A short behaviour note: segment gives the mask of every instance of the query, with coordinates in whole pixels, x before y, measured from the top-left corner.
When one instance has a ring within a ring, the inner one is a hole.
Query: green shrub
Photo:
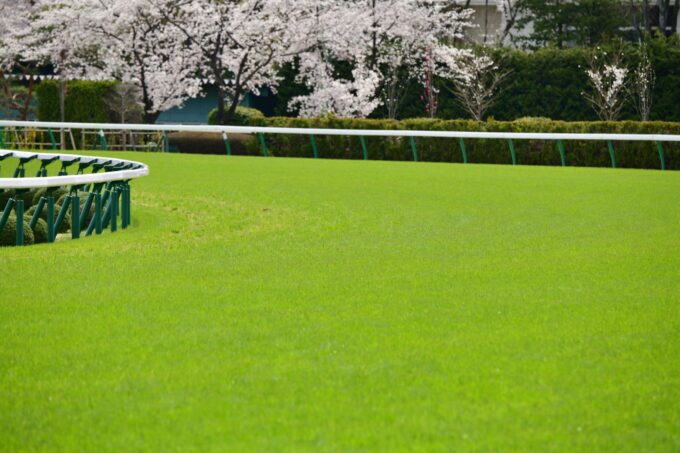
[[[660,122],[566,122],[527,118],[512,122],[489,121],[412,119],[401,121],[385,120],[322,118],[310,119],[276,117],[251,120],[252,126],[317,128],[420,130],[447,131],[528,132],[575,133],[680,134],[680,123]],[[659,169],[660,165],[656,145],[652,142],[615,142],[618,167]],[[606,167],[611,165],[606,143],[589,141],[565,141],[567,165],[574,166]],[[527,140],[514,140],[518,163],[525,165],[560,165],[560,158],[555,141]],[[466,139],[465,143],[470,163],[511,164],[508,141],[493,139]],[[462,158],[457,139],[427,138],[417,138],[416,142],[420,160],[436,162],[461,162]],[[317,136],[316,141],[320,157],[327,158],[362,159],[362,148],[358,137],[337,136]],[[411,160],[412,156],[409,139],[400,138],[366,137],[369,158],[375,160]],[[273,135],[266,135],[268,151],[272,156],[301,157],[311,157],[313,153],[310,138],[306,135]],[[664,147],[667,169],[680,169],[680,143],[665,143]],[[255,139],[248,142],[248,154],[259,154],[261,149]]]
[[[34,242],[35,244],[46,243],[48,242],[48,226],[45,220],[39,218],[34,228],[33,227]],[[31,217],[27,216],[25,222],[30,222]]]
[[[27,210],[33,206],[33,201],[36,191],[37,190],[30,190],[21,194],[21,198],[24,202],[24,209]],[[0,210],[4,209],[6,204],[9,199],[15,197],[16,193],[15,189],[10,189],[0,194]]]
[[[64,218],[62,223],[56,233],[64,233],[68,232],[71,228],[71,218],[70,213],[67,213]],[[37,206],[35,206],[26,211],[26,215],[31,219],[34,214]],[[41,212],[40,219],[47,221],[47,207],[45,206]],[[55,203],[55,216],[54,220],[55,222],[62,205]]]
[[[32,201],[32,205],[37,205],[41,197],[46,196],[47,188],[42,188],[35,190]],[[52,193],[52,195],[56,201],[64,195],[69,193],[67,189],[63,187],[58,187]]]
[[[110,111],[106,101],[107,97],[117,82],[103,81],[69,81],[67,85],[67,93],[65,99],[65,121],[70,122],[80,122],[101,123],[112,122]],[[38,103],[38,120],[43,121],[60,121],[60,104],[59,99],[60,83],[55,81],[43,81],[36,88],[36,96]]]
[[[229,121],[228,125],[240,126],[244,125],[249,124],[250,121],[261,118],[264,118],[264,114],[259,110],[254,108],[238,106],[236,110],[235,114],[231,121]],[[218,111],[216,107],[209,113],[208,118],[208,124],[213,125],[217,125],[217,115]]]
[[[16,230],[17,224],[15,215],[10,215],[4,227],[0,232],[0,246],[16,246]],[[35,240],[33,232],[28,224],[30,220],[25,217],[23,222],[24,238],[24,245],[32,245]]]

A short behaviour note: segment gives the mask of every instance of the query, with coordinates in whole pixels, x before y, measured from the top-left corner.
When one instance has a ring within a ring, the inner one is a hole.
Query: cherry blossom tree
[[[35,6],[33,1],[25,0],[18,0],[11,3],[0,3],[0,94],[3,106],[8,109],[17,112],[19,119],[26,120],[28,116],[34,93],[35,81],[34,75],[38,72],[36,65],[26,60],[24,43],[25,35],[25,30],[30,30],[31,17],[34,13]],[[23,76],[27,76],[28,87],[24,89],[16,89],[9,75],[13,69],[18,69]]]
[[[154,13],[148,0],[76,0],[69,2],[58,0],[40,0],[38,11],[32,22],[34,40],[39,40],[42,53],[32,58],[50,61],[56,67],[61,78],[103,79],[115,80],[138,87],[141,93],[144,107],[144,122],[153,123],[161,112],[170,108],[182,105],[187,98],[200,94],[201,84],[194,76],[197,69],[198,59],[186,49],[165,24],[161,15]]]
[[[649,121],[652,105],[652,99],[656,77],[647,49],[644,45],[641,49],[641,59],[631,75],[630,94],[635,108],[642,121]]]
[[[607,53],[598,48],[591,58],[590,65],[586,72],[592,91],[582,94],[592,106],[602,121],[614,121],[618,119],[626,99],[626,84],[628,80],[629,70],[624,64],[623,60],[624,56],[622,51],[617,50]]]
[[[455,61],[448,59],[453,63],[448,65],[443,75],[447,79],[451,80],[452,85],[449,89],[459,102],[468,112],[472,118],[478,121],[482,121],[487,111],[492,105],[503,83],[509,75],[508,71],[502,70],[492,57],[484,54],[478,55],[472,53],[456,57]]]
[[[216,86],[218,95],[218,122],[223,123],[233,117],[237,107],[247,92],[258,93],[262,87],[276,88],[279,81],[277,68],[307,49],[316,1],[310,0],[149,0],[164,20],[177,35],[176,39],[191,53],[200,56],[200,76]]]
[[[301,63],[300,78],[310,87],[311,93],[305,97],[294,99],[292,106],[298,106],[302,102],[308,106],[319,105],[307,111],[324,112],[324,107],[331,107],[327,100],[328,75],[333,73],[333,65],[342,62],[360,70],[352,72],[364,77],[352,81],[346,80],[342,86],[355,88],[359,85],[365,89],[352,91],[355,96],[360,92],[365,96],[367,105],[375,108],[382,103],[386,105],[389,117],[395,117],[408,82],[412,80],[422,80],[424,62],[435,48],[462,38],[462,31],[468,24],[473,12],[468,9],[454,8],[451,1],[439,0],[340,0],[322,2],[321,10],[316,15],[330,33],[323,35],[315,44],[312,51],[319,56],[301,55],[301,60],[312,61],[312,65]],[[364,116],[373,112],[367,108],[355,112]],[[329,66],[321,71],[317,65]],[[336,111],[325,111],[331,114],[341,114]],[[376,76],[379,83],[375,84]],[[371,87],[376,89],[371,93]]]

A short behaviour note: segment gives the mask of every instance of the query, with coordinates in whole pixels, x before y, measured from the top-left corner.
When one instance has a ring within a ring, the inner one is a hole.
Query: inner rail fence
[[[0,178],[0,245],[26,245],[38,242],[54,242],[59,233],[69,233],[72,239],[101,233],[106,229],[116,233],[119,223],[122,229],[129,228],[132,218],[130,181],[150,174],[146,164],[128,160],[92,157],[70,154],[40,153],[0,149],[0,167],[15,164],[11,178]],[[27,176],[27,172],[35,171],[35,176]],[[49,171],[56,171],[56,175],[48,176]]]
[[[170,151],[168,133],[187,132],[221,134],[224,145],[224,153],[231,156],[233,144],[229,137],[235,134],[247,134],[256,137],[261,154],[266,157],[272,155],[268,149],[267,137],[273,135],[292,135],[307,136],[315,158],[319,158],[319,148],[316,137],[326,136],[358,137],[361,155],[364,160],[369,160],[372,154],[367,143],[367,138],[375,137],[407,139],[410,152],[409,160],[418,161],[422,158],[418,144],[418,139],[454,139],[463,163],[469,162],[466,140],[477,139],[502,141],[506,143],[510,161],[514,165],[520,164],[515,141],[527,140],[555,142],[554,153],[562,166],[567,166],[568,160],[564,142],[574,141],[601,142],[606,145],[611,167],[617,168],[617,157],[616,142],[646,142],[653,146],[658,156],[658,168],[665,171],[667,167],[664,145],[668,143],[680,143],[680,135],[652,134],[587,133],[535,133],[513,132],[449,131],[433,131],[401,129],[395,130],[335,129],[193,125],[161,125],[40,122],[28,121],[0,121],[0,128],[16,131],[22,128],[47,131],[52,138],[63,131],[71,131],[76,129],[94,131],[99,139],[95,146],[104,150],[111,150],[110,137],[120,135],[125,136],[136,133],[141,134],[154,134],[159,144],[155,150]],[[56,140],[51,140],[55,150],[57,146]]]

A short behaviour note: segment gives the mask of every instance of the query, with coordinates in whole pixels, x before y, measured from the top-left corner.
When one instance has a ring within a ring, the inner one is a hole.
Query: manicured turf
[[[213,157],[127,153],[122,156],[149,163],[153,176],[133,184],[133,227],[128,231],[59,244],[0,250],[0,446],[1,450],[120,451],[384,450],[497,451],[679,451],[680,440],[680,173],[652,171]]]

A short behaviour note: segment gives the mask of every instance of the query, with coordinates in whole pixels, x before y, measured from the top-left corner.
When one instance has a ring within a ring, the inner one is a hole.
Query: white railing
[[[139,162],[118,159],[100,158],[68,154],[37,153],[7,150],[0,150],[0,159],[10,158],[39,160],[41,161],[50,160],[54,162],[75,163],[94,165],[106,165],[110,167],[130,167],[119,170],[113,170],[102,173],[96,173],[41,177],[0,178],[0,189],[30,189],[52,187],[83,185],[135,179],[149,175],[149,166]]]
[[[497,132],[445,131],[425,131],[401,129],[397,130],[332,129],[227,126],[207,125],[119,124],[42,122],[24,121],[10,121],[0,120],[0,127],[14,127],[43,128],[57,130],[62,128],[75,129],[146,131],[175,132],[187,132],[265,134],[318,135],[347,136],[386,137],[462,138],[481,139],[555,140],[620,141],[673,142],[680,142],[680,135],[648,134],[569,133],[531,133]]]

